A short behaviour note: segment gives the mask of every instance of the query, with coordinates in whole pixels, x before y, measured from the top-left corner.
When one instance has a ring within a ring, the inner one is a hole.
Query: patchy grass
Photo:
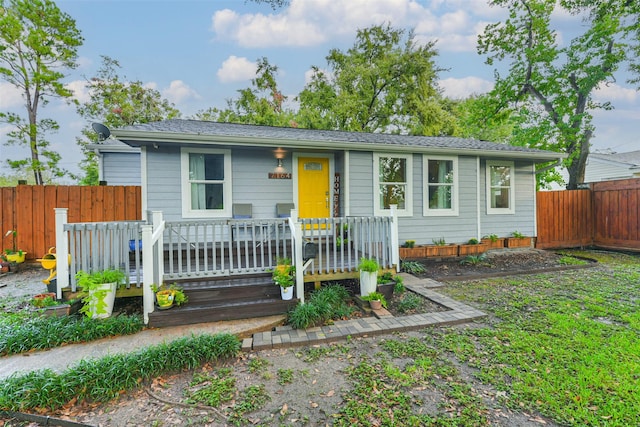
[[[491,326],[463,331],[449,330],[441,335],[442,343],[462,360],[477,368],[477,377],[503,391],[504,403],[510,407],[534,409],[560,423],[567,425],[596,425],[621,426],[634,425],[640,412],[640,361],[640,313],[637,308],[640,295],[640,258],[621,254],[588,252],[579,254],[597,258],[602,264],[596,268],[549,274],[451,284],[443,291],[452,297],[479,307],[493,315]]]

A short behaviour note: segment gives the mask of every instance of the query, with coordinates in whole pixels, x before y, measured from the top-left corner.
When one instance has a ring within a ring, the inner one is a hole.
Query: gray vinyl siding
[[[273,172],[276,166],[276,160],[271,150],[265,149],[257,150],[232,150],[232,191],[233,203],[252,203],[253,217],[274,218],[276,203],[293,203],[293,179],[268,179],[268,173]],[[147,196],[148,210],[162,210],[166,220],[182,220],[182,199],[180,150],[162,148],[147,152]],[[292,172],[292,160],[290,152],[283,161],[283,166],[287,172]]]
[[[533,164],[530,162],[515,162],[515,214],[487,214],[486,189],[486,162],[482,160],[481,185],[481,235],[497,234],[500,237],[508,237],[516,230],[528,236],[534,236],[535,230],[535,178]]]
[[[597,182],[605,180],[616,179],[629,178],[633,176],[632,172],[630,170],[630,166],[619,163],[615,163],[608,161],[595,158],[590,158],[586,166],[584,182]]]
[[[100,179],[107,182],[108,185],[141,185],[141,176],[140,153],[132,152],[124,153],[104,152],[102,155],[102,175]]]
[[[170,221],[182,219],[181,185],[180,162],[180,149],[165,149],[147,150],[147,210],[158,210],[162,211],[165,219]]]
[[[442,238],[448,243],[462,243],[477,235],[477,194],[475,185],[477,173],[476,157],[458,156],[458,199],[459,207],[457,216],[424,216],[423,179],[424,168],[422,155],[413,155],[413,217],[399,217],[399,240],[401,244],[407,240],[415,240],[417,244],[430,244],[435,240]]]
[[[373,153],[369,152],[350,152],[350,159],[349,194],[350,216],[373,216]]]

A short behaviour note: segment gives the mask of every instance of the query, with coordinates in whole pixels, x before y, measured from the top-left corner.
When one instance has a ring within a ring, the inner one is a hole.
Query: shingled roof
[[[428,152],[469,152],[493,154],[504,156],[523,157],[547,161],[565,157],[559,153],[484,141],[478,139],[443,136],[420,136],[374,133],[278,127],[191,120],[174,119],[163,121],[141,124],[113,130],[111,135],[132,146],[149,145],[155,143],[232,143],[245,146],[275,144],[292,147],[317,148],[337,148],[366,150],[383,149],[395,149],[399,151]]]

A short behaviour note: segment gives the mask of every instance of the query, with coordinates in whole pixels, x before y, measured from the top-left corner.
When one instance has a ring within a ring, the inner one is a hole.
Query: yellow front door
[[[329,174],[329,158],[305,157],[300,157],[298,160],[298,195],[299,217],[304,218],[326,218],[330,217],[330,204],[331,200]]]

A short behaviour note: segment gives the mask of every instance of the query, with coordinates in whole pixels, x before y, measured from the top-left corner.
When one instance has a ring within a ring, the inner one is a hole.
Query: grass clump
[[[420,263],[416,261],[401,261],[401,271],[411,274],[418,275],[424,273],[426,270],[423,264]]]
[[[48,369],[35,371],[22,375],[13,375],[0,382],[0,410],[17,411],[25,411],[39,409],[57,410],[76,398],[78,402],[89,401],[107,401],[116,397],[122,392],[138,388],[141,382],[167,373],[196,368],[204,363],[235,356],[240,348],[240,342],[236,336],[229,334],[217,334],[186,337],[171,342],[150,347],[133,353],[111,355],[98,359],[83,360],[73,367],[59,374]]]
[[[31,318],[19,315],[9,315],[0,317],[0,356],[17,354],[34,350],[48,349],[71,343],[87,342],[107,337],[133,334],[143,330],[144,324],[141,316],[117,316],[104,319],[91,319],[83,316],[39,317]]]
[[[297,329],[305,329],[311,326],[322,324],[330,320],[339,319],[350,316],[354,309],[347,304],[350,299],[349,292],[343,286],[336,284],[330,284],[311,293],[310,297],[306,303],[297,305],[288,315],[288,323],[293,327]]]
[[[198,389],[188,393],[187,402],[192,403],[203,403],[213,407],[217,407],[221,404],[230,401],[234,398],[236,390],[236,378],[232,376],[232,370],[228,368],[224,368],[219,370],[213,375],[195,374],[190,384],[191,387],[198,387]]]

